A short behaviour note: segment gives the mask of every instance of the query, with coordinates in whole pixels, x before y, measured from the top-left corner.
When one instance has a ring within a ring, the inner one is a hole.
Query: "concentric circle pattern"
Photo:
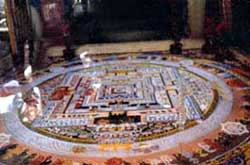
[[[234,96],[229,86],[217,75],[212,74],[210,69],[212,65],[219,68],[220,66],[208,61],[204,63],[198,60],[173,60],[158,56],[148,56],[142,55],[133,57],[129,56],[122,59],[104,59],[94,62],[87,68],[77,62],[67,65],[51,69],[46,75],[40,76],[31,83],[24,86],[25,98],[22,106],[7,114],[5,122],[7,129],[14,137],[23,142],[46,151],[62,155],[86,156],[90,157],[135,156],[144,155],[144,148],[150,148],[152,153],[166,150],[177,146],[181,143],[190,142],[209,133],[218,128],[227,117],[232,109]],[[41,90],[38,94],[34,90],[35,86]]]

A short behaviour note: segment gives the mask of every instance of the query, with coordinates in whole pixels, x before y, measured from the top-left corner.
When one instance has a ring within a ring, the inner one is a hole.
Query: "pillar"
[[[188,18],[189,34],[190,38],[202,38],[203,36],[204,19],[205,17],[205,8],[206,0],[188,0]]]

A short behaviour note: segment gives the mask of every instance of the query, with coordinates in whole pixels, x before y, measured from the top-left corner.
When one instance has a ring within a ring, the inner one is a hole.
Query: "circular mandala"
[[[25,90],[24,105],[21,112],[14,111],[6,116],[6,126],[13,136],[20,140],[36,146],[44,146],[44,150],[61,154],[73,154],[72,151],[89,156],[107,156],[118,149],[126,150],[126,152],[116,152],[118,156],[143,154],[145,152],[154,152],[172,147],[184,141],[190,141],[201,136],[215,129],[224,119],[226,115],[230,112],[232,104],[232,95],[231,91],[226,84],[215,76],[199,68],[194,67],[191,61],[187,61],[188,65],[156,59],[147,61],[143,60],[130,60],[106,61],[94,63],[89,67],[78,65],[58,70],[41,77],[24,87]],[[141,149],[141,142],[149,147]],[[84,153],[75,149],[84,148]],[[224,111],[220,112],[223,107]]]

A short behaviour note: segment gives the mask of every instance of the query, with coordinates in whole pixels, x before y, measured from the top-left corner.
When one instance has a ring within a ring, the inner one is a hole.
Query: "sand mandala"
[[[202,69],[193,66],[193,61],[172,62],[159,59],[150,60],[132,59],[127,59],[123,60],[101,61],[93,63],[89,66],[85,67],[79,64],[68,68],[64,67],[51,69],[51,72],[33,81],[25,87],[24,100],[16,98],[16,109],[10,114],[6,114],[6,127],[13,136],[22,141],[34,146],[38,146],[47,151],[59,154],[83,154],[86,156],[101,156],[99,157],[141,155],[144,148],[150,148],[155,151],[161,151],[175,146],[182,142],[187,142],[206,134],[220,125],[220,124],[230,112],[232,105],[232,95],[231,91],[223,81],[210,73]]]

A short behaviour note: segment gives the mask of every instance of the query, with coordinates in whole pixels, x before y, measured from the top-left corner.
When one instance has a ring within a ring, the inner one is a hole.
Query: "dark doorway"
[[[236,0],[232,0],[232,25],[233,35],[235,40],[234,41],[235,45],[236,45],[249,52],[250,52],[250,12],[250,1],[248,0],[242,0],[240,1]]]
[[[129,41],[152,40],[158,40],[171,38],[173,28],[178,28],[180,35],[184,35],[186,30],[186,21],[187,9],[186,0],[180,0],[176,1],[170,0],[124,0],[126,1],[118,0],[86,0],[74,5],[72,27],[73,37],[77,43],[86,42],[116,42]],[[172,22],[177,22],[177,26]]]

